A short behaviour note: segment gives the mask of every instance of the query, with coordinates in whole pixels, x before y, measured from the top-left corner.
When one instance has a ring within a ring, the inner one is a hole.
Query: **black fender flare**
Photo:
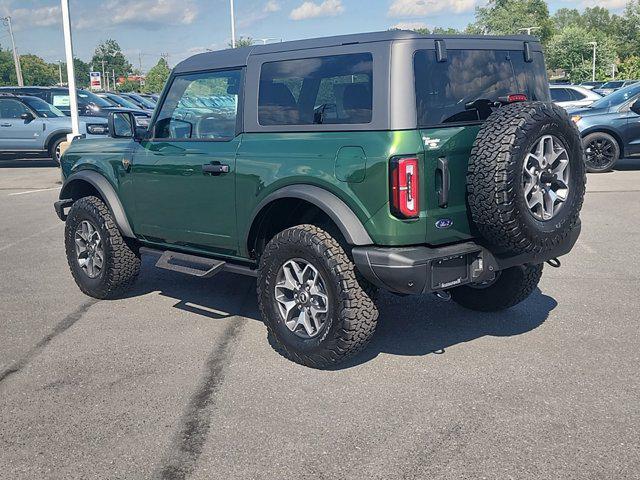
[[[48,152],[50,151],[51,143],[54,138],[61,137],[65,137],[73,131],[71,129],[59,129],[61,130],[56,130],[48,134],[48,135],[45,140],[44,145],[46,151]]]
[[[361,222],[349,206],[334,194],[320,187],[309,185],[296,184],[284,187],[271,193],[262,200],[254,210],[244,239],[245,246],[250,250],[249,239],[256,220],[265,207],[277,200],[287,198],[294,198],[306,201],[316,206],[330,217],[340,230],[348,244],[360,246],[373,245],[373,241]]]
[[[89,184],[97,190],[109,208],[122,235],[129,238],[135,238],[134,234],[127,217],[123,206],[114,188],[106,177],[95,171],[91,170],[81,170],[69,176],[62,187],[59,197],[61,201],[72,199],[73,185],[77,182],[84,182]]]

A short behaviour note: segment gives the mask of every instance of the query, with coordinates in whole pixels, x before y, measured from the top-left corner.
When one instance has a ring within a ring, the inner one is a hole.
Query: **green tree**
[[[25,85],[44,86],[51,86],[56,84],[59,80],[58,70],[57,65],[47,63],[41,58],[32,54],[24,54],[26,55],[21,55],[20,60]]]
[[[539,37],[544,44],[550,39],[554,32],[554,24],[550,16],[546,0],[490,0],[486,6],[476,8],[476,21],[467,28],[467,32],[472,33],[507,35],[522,33],[524,28],[535,27],[531,34]]]
[[[640,57],[636,55],[632,55],[619,64],[618,69],[618,78],[631,79],[636,79],[640,78]]]
[[[156,65],[150,69],[146,76],[144,87],[144,92],[155,93],[161,92],[170,74],[170,69],[165,58],[160,58]]]
[[[90,84],[90,80],[89,75],[91,68],[89,64],[85,62],[78,58],[74,58],[74,67],[76,83],[77,87],[82,88],[88,88]],[[63,83],[68,84],[67,70],[66,61],[61,64],[62,69],[62,73]],[[57,63],[55,66],[56,70],[58,68]]]
[[[114,70],[116,77],[122,76],[126,77],[132,73],[133,68],[131,64],[126,58],[122,52],[121,48],[117,42],[111,38],[96,47],[91,63],[96,71],[103,71],[103,60],[105,74],[109,74],[111,79],[111,74]]]
[[[613,27],[615,31],[613,35],[619,57],[623,60],[640,52],[640,0],[631,0],[628,3],[622,16],[615,19]]]
[[[562,69],[568,73],[570,79],[575,82],[590,80],[592,76],[592,69],[593,47],[589,42],[596,41],[598,45],[596,51],[596,78],[600,80],[608,80],[612,67],[616,60],[616,56],[614,42],[603,33],[591,31],[579,26],[569,26],[554,36],[550,41],[545,52],[549,69]]]
[[[0,46],[0,85],[5,86],[12,85],[16,85],[16,79],[13,59],[11,51],[5,49]]]
[[[254,40],[250,37],[242,37],[242,36],[237,39],[236,38],[236,43],[235,48],[239,48],[246,47],[250,46],[254,44]],[[233,48],[231,42],[227,45],[232,48]]]
[[[561,8],[553,15],[552,19],[554,23],[556,30],[560,31],[570,26],[582,26],[582,17],[580,13],[577,9]]]

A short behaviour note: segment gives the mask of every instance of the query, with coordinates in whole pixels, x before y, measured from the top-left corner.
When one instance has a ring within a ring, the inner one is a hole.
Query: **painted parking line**
[[[15,196],[28,194],[33,193],[48,191],[60,189],[62,187],[59,186],[55,187],[42,189],[30,190],[8,194],[7,196]]]

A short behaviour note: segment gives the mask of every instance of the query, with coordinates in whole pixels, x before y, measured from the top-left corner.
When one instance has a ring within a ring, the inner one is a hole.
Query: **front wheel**
[[[80,289],[89,296],[100,299],[115,298],[124,292],[135,280],[139,272],[141,263],[139,253],[126,242],[120,233],[107,206],[98,197],[84,197],[73,203],[66,221],[65,232],[65,246],[68,263],[73,276]]]
[[[487,312],[498,311],[509,308],[523,301],[536,289],[542,275],[543,264],[512,267],[495,273],[494,277],[486,282],[471,284],[455,288],[450,291],[452,299],[460,305],[471,310]]]
[[[378,311],[365,285],[359,284],[354,265],[338,242],[325,231],[312,225],[300,225],[280,232],[268,243],[260,260],[258,283],[258,299],[261,313],[272,344],[283,356],[300,364],[315,368],[325,368],[333,366],[357,354],[368,344],[374,333],[378,315]]]
[[[602,173],[611,170],[615,165],[619,159],[621,154],[619,145],[616,139],[607,133],[601,132],[598,132],[587,135],[583,140],[583,144],[585,152],[585,164],[588,173]]]

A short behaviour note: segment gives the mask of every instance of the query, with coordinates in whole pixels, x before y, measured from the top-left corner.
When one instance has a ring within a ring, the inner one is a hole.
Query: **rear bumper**
[[[515,255],[500,255],[475,242],[468,242],[441,247],[418,246],[397,248],[373,247],[354,247],[352,253],[356,267],[365,278],[378,287],[400,294],[421,294],[448,289],[474,282],[481,282],[491,277],[494,272],[519,265],[536,264],[567,254],[574,247],[582,227],[578,224],[563,243],[553,250],[544,254],[530,253]]]

